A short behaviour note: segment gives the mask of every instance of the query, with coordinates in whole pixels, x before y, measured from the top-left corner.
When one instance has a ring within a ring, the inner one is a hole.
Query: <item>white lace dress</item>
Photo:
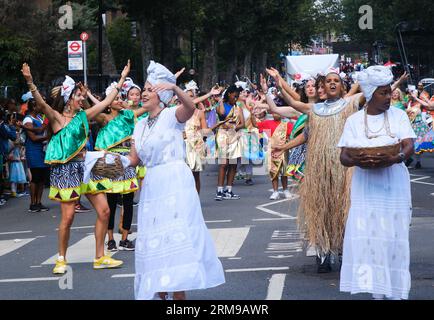
[[[176,108],[162,110],[156,123],[150,129],[147,124],[148,118],[141,120],[136,126],[133,137],[139,157],[148,170],[142,186],[138,211],[138,231],[135,254],[135,298],[141,300],[152,299],[157,292],[174,292],[215,287],[225,282],[224,273],[221,263],[218,259],[212,239],[203,218],[199,197],[195,187],[195,183],[191,170],[185,162],[185,153],[183,137],[184,124],[178,122],[175,115]]]
[[[409,270],[410,259],[409,240],[409,228],[412,211],[411,192],[409,172],[403,163],[380,169],[364,169],[356,167],[352,178],[351,195],[351,206],[346,225],[344,241],[340,286],[340,290],[354,294],[364,292],[399,299],[408,299],[411,282],[411,278]],[[416,137],[405,112],[395,108],[389,108],[388,113],[391,133],[397,135],[394,139],[388,136],[384,128],[378,133],[381,137],[370,139],[365,138],[364,111],[359,111],[348,119],[338,147],[370,147],[388,144],[394,144],[401,140]],[[368,127],[373,131],[377,131],[383,126],[384,114],[374,116],[368,116]]]

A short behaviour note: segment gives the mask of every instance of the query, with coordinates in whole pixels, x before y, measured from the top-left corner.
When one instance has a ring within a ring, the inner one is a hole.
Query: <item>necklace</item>
[[[385,127],[386,133],[386,134],[392,138],[396,138],[396,134],[392,134],[390,128],[390,124],[388,118],[388,113],[386,110],[384,113],[384,118],[383,123],[379,130],[375,131],[371,130],[368,125],[368,106],[365,106],[364,111],[364,118],[365,132],[365,136],[369,139],[377,138],[383,135],[377,133],[381,132]]]
[[[318,103],[314,104],[313,111],[316,115],[323,117],[326,117],[335,115],[341,112],[347,105],[347,100],[341,98],[333,101],[329,100],[324,101],[326,102]]]

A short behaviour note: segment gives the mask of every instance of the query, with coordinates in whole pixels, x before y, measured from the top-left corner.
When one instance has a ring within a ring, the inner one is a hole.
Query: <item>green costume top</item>
[[[130,139],[134,131],[135,122],[136,120],[134,111],[130,110],[121,110],[117,116],[109,122],[99,131],[95,145],[95,150],[109,150],[117,146]]]
[[[139,121],[147,117],[148,117],[149,113],[150,112],[145,112],[144,114],[139,117],[138,116],[138,121]]]
[[[400,101],[397,102],[393,104],[392,105],[392,106],[402,110],[405,111],[406,111],[406,108],[404,104]]]
[[[46,151],[45,163],[50,164],[65,164],[75,157],[85,146],[88,140],[89,126],[85,111],[79,111],[76,115],[67,125],[52,137]]]
[[[296,137],[301,133],[302,133],[304,129],[308,118],[307,114],[302,114],[298,119],[295,124],[291,133],[290,138],[290,139],[294,139]]]

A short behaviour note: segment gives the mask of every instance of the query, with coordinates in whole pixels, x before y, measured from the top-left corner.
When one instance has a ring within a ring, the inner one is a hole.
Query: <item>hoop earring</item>
[[[71,109],[69,103],[68,103],[65,108],[64,111],[64,112],[69,113],[71,112]]]

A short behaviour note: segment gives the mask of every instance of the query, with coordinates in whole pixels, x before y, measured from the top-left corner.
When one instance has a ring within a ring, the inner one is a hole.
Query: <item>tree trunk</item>
[[[245,76],[249,78],[250,80],[252,77],[252,62],[253,48],[249,48],[244,58],[244,60],[242,72],[242,76]]]
[[[206,92],[210,90],[214,84],[218,83],[217,66],[217,41],[213,35],[209,40],[206,40],[204,55],[203,67],[201,72],[202,76],[201,86],[200,87],[202,92]]]
[[[106,75],[110,75],[112,77],[116,77],[119,73],[116,68],[116,67],[110,44],[108,40],[107,31],[105,27],[103,27],[102,37],[103,43],[102,67],[102,73]]]
[[[153,41],[153,40],[149,24],[148,23],[143,17],[139,22],[140,34],[141,49],[141,53],[143,64],[143,83],[145,83],[147,78],[147,69],[151,60],[152,60],[154,54]]]

